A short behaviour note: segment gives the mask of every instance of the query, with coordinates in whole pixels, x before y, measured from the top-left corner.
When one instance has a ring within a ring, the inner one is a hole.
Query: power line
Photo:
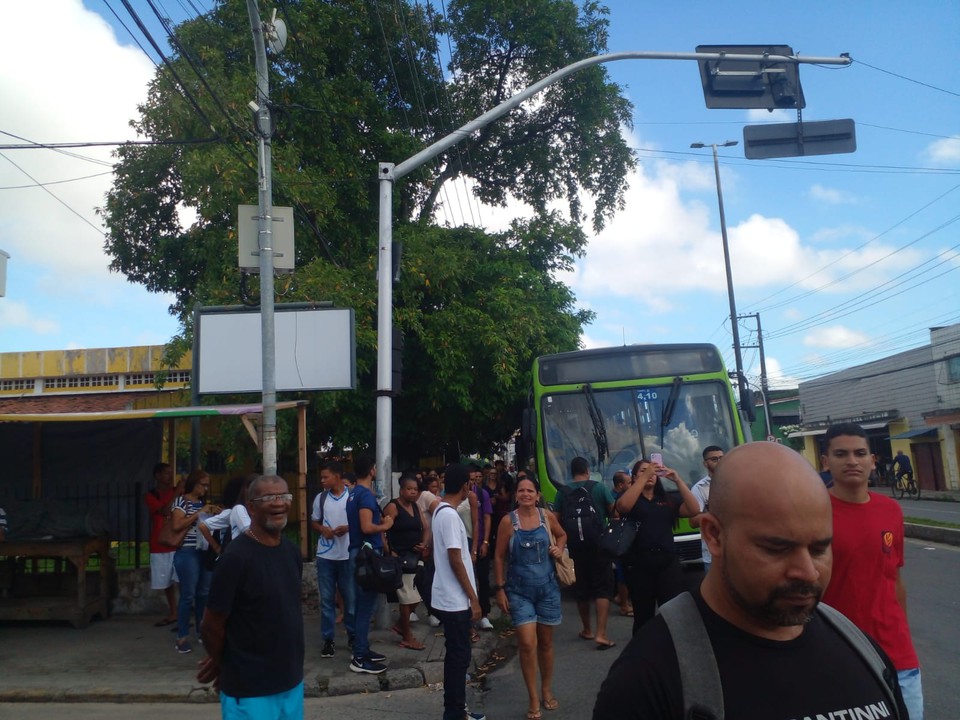
[[[6,190],[21,189],[37,187],[46,187],[51,185],[62,184],[100,177],[113,174],[112,170],[79,177],[52,181],[12,186],[0,186],[0,190]]]
[[[871,69],[897,78],[918,85],[940,92],[960,98],[960,93],[949,90],[902,75],[867,63],[861,60],[852,61],[857,64],[862,65]]]
[[[104,235],[103,229],[96,226],[63,200],[56,195],[43,184],[41,183],[28,172],[15,162],[2,153],[0,153],[0,157],[6,160],[35,183],[39,187],[43,190],[69,211],[75,215],[92,228],[100,235]]]

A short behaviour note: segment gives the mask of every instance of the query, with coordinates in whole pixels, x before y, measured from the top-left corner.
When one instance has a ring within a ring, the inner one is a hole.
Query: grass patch
[[[960,524],[923,518],[905,517],[904,520],[907,523],[937,527],[940,527],[960,530]]]

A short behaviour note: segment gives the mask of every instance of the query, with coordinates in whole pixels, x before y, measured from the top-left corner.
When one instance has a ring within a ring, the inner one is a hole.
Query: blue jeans
[[[178,639],[189,637],[189,632],[191,608],[195,612],[195,624],[198,634],[207,599],[212,573],[205,569],[202,562],[203,552],[191,547],[178,549],[174,555],[174,564],[180,584],[180,591],[177,615],[178,631],[177,635]]]
[[[910,720],[923,720],[924,715],[923,708],[923,698],[920,668],[914,668],[912,669],[898,671],[898,678],[905,706],[908,712]]]
[[[321,631],[323,640],[333,640],[335,633],[336,609],[336,591],[339,590],[344,603],[344,623],[349,637],[355,635],[355,583],[351,572],[352,566],[350,560],[329,560],[318,557],[316,561],[317,579],[321,605]]]
[[[443,720],[463,720],[466,710],[466,677],[472,657],[470,634],[472,627],[471,610],[453,612],[434,610],[434,614],[442,623],[445,641],[444,676],[444,707]]]
[[[352,653],[354,658],[363,659],[369,655],[369,630],[377,600],[379,594],[374,592],[368,592],[354,583],[355,600],[354,604],[355,612],[354,622],[355,629]],[[350,579],[355,576],[356,557],[360,548],[350,550],[349,571]]]

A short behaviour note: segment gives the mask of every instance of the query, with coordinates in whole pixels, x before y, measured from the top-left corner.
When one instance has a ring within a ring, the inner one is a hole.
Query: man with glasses
[[[721,460],[724,456],[723,448],[712,444],[702,451],[703,464],[707,471],[707,475],[697,482],[690,490],[699,503],[701,513],[708,510],[711,480]],[[701,538],[702,554],[702,559],[705,573],[710,571],[712,560],[710,552],[705,541]],[[700,523],[698,517],[694,517],[689,520],[692,527],[698,528]]]
[[[303,716],[303,669],[305,644],[301,603],[302,560],[298,548],[283,536],[293,498],[284,479],[276,476],[261,476],[252,481],[247,492],[247,508],[251,518],[251,526],[228,545],[214,575],[200,631],[208,656],[200,662],[197,678],[202,683],[212,682],[220,691],[222,719],[270,718],[274,720],[301,720]]]

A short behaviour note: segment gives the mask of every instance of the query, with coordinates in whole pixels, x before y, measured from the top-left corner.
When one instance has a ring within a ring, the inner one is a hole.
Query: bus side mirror
[[[756,420],[755,397],[755,393],[748,388],[743,388],[741,396],[741,400],[740,404],[742,413],[750,423],[754,422]]]

